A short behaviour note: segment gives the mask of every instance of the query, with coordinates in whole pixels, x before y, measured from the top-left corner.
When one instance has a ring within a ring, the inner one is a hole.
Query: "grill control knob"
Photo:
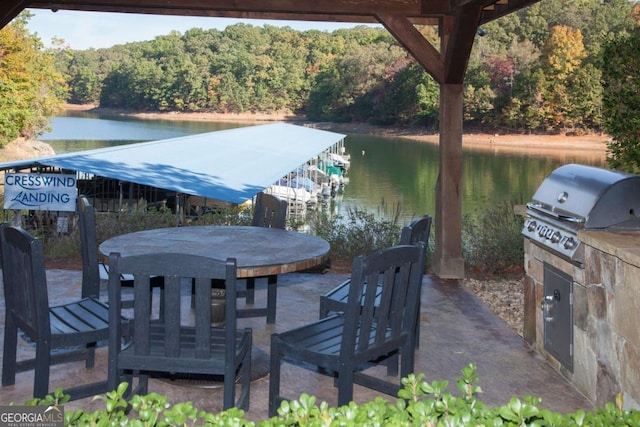
[[[544,238],[547,230],[547,227],[543,225],[538,230],[538,235],[542,238]]]
[[[537,224],[535,220],[529,220],[527,224],[527,230],[531,232],[535,231]]]
[[[556,243],[560,241],[561,237],[562,237],[560,232],[559,231],[555,231],[551,236],[550,239],[552,243]]]
[[[546,232],[544,237],[547,239],[552,239],[552,238],[555,233],[553,229],[549,228],[547,228]]]
[[[564,248],[570,250],[570,249],[574,249],[576,246],[576,242],[572,237],[568,237],[564,243]]]

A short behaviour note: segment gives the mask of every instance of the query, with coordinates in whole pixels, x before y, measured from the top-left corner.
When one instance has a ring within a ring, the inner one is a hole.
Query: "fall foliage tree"
[[[551,71],[549,74],[563,81],[567,79],[581,65],[582,61],[586,56],[582,33],[579,29],[575,29],[562,25],[552,27],[551,33],[543,49],[544,64]]]
[[[55,68],[53,55],[44,50],[41,41],[26,30],[26,23],[30,16],[28,12],[24,12],[11,23],[0,30],[0,148],[21,135],[32,139],[48,126],[48,117],[57,112],[63,102],[65,84],[62,76]]]

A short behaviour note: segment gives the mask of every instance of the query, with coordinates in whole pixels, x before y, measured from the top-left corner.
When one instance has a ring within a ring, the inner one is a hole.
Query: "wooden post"
[[[459,279],[464,277],[464,261],[462,257],[461,223],[462,219],[461,208],[462,152],[462,130],[463,84],[440,84],[440,121],[439,160],[440,168],[436,185],[435,240],[435,246],[433,265],[434,272],[441,278]]]

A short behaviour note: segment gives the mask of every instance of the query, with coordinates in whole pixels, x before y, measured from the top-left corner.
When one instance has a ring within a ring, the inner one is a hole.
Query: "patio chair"
[[[332,290],[320,297],[319,316],[321,318],[327,317],[330,312],[343,312],[346,308],[351,278],[347,280]],[[432,217],[428,214],[416,219],[408,226],[403,227],[401,232],[400,245],[415,245],[421,242],[427,247],[429,238],[432,221]],[[419,348],[419,330],[420,323],[418,317],[417,321],[415,343],[415,347]],[[379,298],[382,290],[379,284],[377,294]]]
[[[285,229],[288,205],[286,201],[276,196],[262,192],[257,194],[256,199],[256,203],[252,220],[252,226]],[[247,308],[238,310],[239,317],[253,317],[266,316],[267,323],[271,324],[275,323],[276,315],[277,285],[277,275],[270,275],[266,277],[267,281],[267,303],[266,308]],[[246,285],[246,291],[240,294],[245,296],[246,305],[254,305],[255,297],[255,282],[257,278],[247,278]]]
[[[138,377],[137,387],[133,391],[138,394],[147,394],[149,376],[155,374],[170,375],[179,374],[215,376],[222,378],[224,386],[223,409],[234,407],[249,409],[252,333],[251,329],[237,330],[236,325],[236,263],[234,259],[223,261],[201,256],[176,253],[152,253],[122,257],[117,252],[109,255],[109,289],[111,333],[109,339],[109,388],[114,389],[123,379],[132,384],[133,375]],[[134,313],[135,325],[132,341],[123,345],[120,336],[118,318],[121,299],[121,273],[134,275]],[[212,325],[212,301],[211,282],[213,280],[226,280],[225,287],[226,310],[224,323],[221,327]],[[151,281],[154,276],[163,276],[165,281],[164,296],[170,303],[165,303],[163,313],[157,315],[150,310],[152,295]],[[188,290],[195,281],[195,308],[192,319],[183,312],[183,307],[189,303],[181,304],[181,286],[186,286]],[[235,387],[237,375],[241,375],[241,388],[237,401],[235,397]]]
[[[49,391],[49,374],[51,365],[85,359],[86,368],[94,368],[96,342],[105,341],[109,338],[108,308],[106,304],[93,297],[87,297],[61,305],[49,307],[44,255],[42,241],[31,236],[24,230],[2,223],[0,230],[2,273],[6,305],[3,356],[2,386],[14,385],[17,372],[34,369],[34,380],[33,397],[43,398]],[[63,391],[76,399],[107,392],[107,381],[105,380],[78,386]],[[18,333],[28,339],[35,347],[35,358],[27,360],[17,360]]]
[[[107,264],[100,262],[99,258],[95,217],[95,211],[86,196],[80,195],[77,200],[77,210],[79,217],[80,236],[81,244],[82,272],[82,297],[92,297],[99,298],[101,283],[106,283],[108,280],[109,268]],[[120,276],[122,286],[133,287],[133,277],[129,275],[122,275]],[[158,287],[162,293],[163,281],[163,277],[155,277],[151,284],[152,287]],[[133,307],[133,299],[124,299],[122,302],[122,308],[129,308]]]
[[[338,392],[338,405],[346,405],[352,400],[354,383],[395,396],[401,387],[399,379],[395,376],[393,381],[376,374],[376,369],[372,374],[366,370],[386,360],[399,358],[402,377],[406,376],[414,371],[414,353],[413,340],[418,314],[420,286],[423,277],[424,259],[424,244],[401,245],[381,250],[366,257],[360,256],[354,259],[352,277],[346,309],[307,325],[286,332],[273,334],[271,340],[269,399],[269,416],[276,416],[277,409],[284,397],[280,395],[281,365],[285,360],[290,363],[301,362],[317,366],[320,372],[335,375]],[[380,283],[382,291],[381,296],[377,296],[377,289],[365,283]]]

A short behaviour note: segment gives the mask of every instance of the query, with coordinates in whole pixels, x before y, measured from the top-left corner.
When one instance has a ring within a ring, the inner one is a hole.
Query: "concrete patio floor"
[[[513,396],[533,395],[542,398],[540,406],[561,413],[573,412],[578,409],[593,410],[593,405],[583,395],[550,367],[542,357],[474,295],[456,281],[447,281],[425,275],[422,297],[420,346],[416,354],[415,373],[425,373],[425,381],[449,380],[449,390],[455,395],[459,395],[454,383],[468,363],[476,363],[483,393],[479,398],[491,406],[503,405]],[[318,296],[342,282],[348,275],[300,273],[279,276],[276,325],[267,325],[264,318],[240,319],[239,326],[253,328],[254,366],[263,365],[265,375],[253,381],[251,387],[251,404],[245,418],[256,421],[267,417],[268,395],[268,355],[270,335],[318,319]],[[282,387],[287,396],[294,399],[304,392],[316,396],[319,402],[326,401],[333,406],[337,401],[337,393],[331,378],[301,367],[285,364],[282,373]],[[170,403],[192,401],[197,408],[211,412],[217,412],[221,409],[222,389],[186,382],[178,385],[162,380],[150,380],[149,391],[167,395]],[[106,349],[101,347],[98,351],[96,367],[87,371],[82,362],[54,366],[51,372],[50,389],[75,385],[92,380],[106,378]],[[48,270],[49,297],[51,305],[80,297],[81,272],[70,270]],[[0,404],[16,403],[21,404],[32,397],[33,372],[24,372],[17,375],[16,386],[0,387]],[[381,396],[393,402],[395,398],[355,385],[354,401],[362,403]],[[104,407],[103,403],[88,398],[67,403],[64,409],[68,411],[81,408],[92,411]],[[0,339],[4,334],[4,296],[0,288]],[[33,348],[21,341],[19,355],[33,354]],[[267,292],[260,290],[256,296],[256,303],[261,304]]]

